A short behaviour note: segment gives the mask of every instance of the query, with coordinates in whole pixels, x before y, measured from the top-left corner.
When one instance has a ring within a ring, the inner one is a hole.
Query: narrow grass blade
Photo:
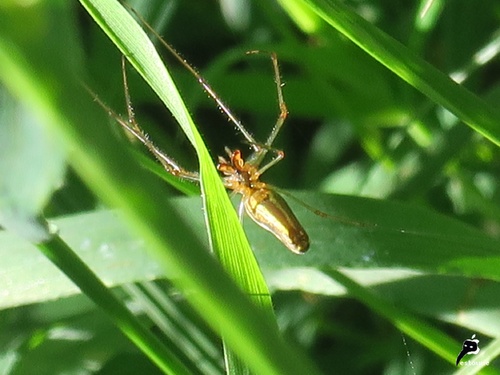
[[[358,284],[338,270],[328,270],[327,273],[334,279],[347,288],[348,293],[390,321],[404,333],[431,350],[435,353],[454,365],[460,344],[439,330],[435,328],[411,314],[391,305]],[[497,374],[496,370],[485,368],[483,374]]]
[[[197,151],[200,164],[201,184],[207,216],[207,222],[214,249],[224,265],[228,270],[250,295],[263,295],[269,294],[254,258],[243,231],[213,164],[212,159],[205,146],[171,78],[165,68],[153,45],[139,26],[123,7],[116,1],[96,1],[81,1],[94,18],[171,111],[188,138]],[[263,302],[265,306],[270,306],[270,300]]]
[[[301,4],[306,4],[327,23],[343,34],[365,51],[410,84],[426,95],[432,100],[440,104],[451,112],[476,131],[500,147],[500,118],[499,113],[495,111],[482,100],[465,88],[460,86],[447,76],[413,53],[403,45],[368,22],[342,2],[334,0],[297,0]]]
[[[177,357],[174,353],[170,352],[165,345],[130,312],[121,301],[116,298],[111,292],[59,236],[56,235],[51,239],[38,244],[38,248],[56,265],[65,272],[68,277],[88,296],[113,319],[114,323],[160,368],[166,373],[185,374],[187,375],[191,373]]]
[[[130,15],[115,1],[82,1],[82,3],[129,60],[171,111],[188,138],[196,150],[199,158],[202,194],[206,215],[206,222],[212,248],[221,261],[223,266],[248,295],[264,308],[267,314],[272,315],[272,305],[269,292],[259,268],[223,186],[213,164],[212,159],[205,146],[174,84],[152,44]],[[124,23],[130,27],[123,28]]]

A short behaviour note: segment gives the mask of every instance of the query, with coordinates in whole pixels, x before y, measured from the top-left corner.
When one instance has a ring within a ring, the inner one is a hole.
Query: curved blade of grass
[[[1,180],[0,213],[0,223],[3,227],[36,244],[43,254],[66,273],[69,278],[113,319],[116,325],[164,371],[187,375],[191,373],[180,360],[131,313],[95,275],[59,236],[51,233],[49,227],[45,221],[39,218],[40,213],[54,189],[56,183],[60,184],[65,164],[60,143],[55,142],[54,136],[41,126],[35,117],[28,115],[18,102],[13,103],[4,96],[5,109],[16,111],[17,116],[4,116],[0,122],[0,138],[5,147],[0,147],[2,155],[0,162],[1,175],[7,177]]]
[[[417,206],[395,202],[347,196],[333,196],[322,194],[296,194],[304,201],[329,213],[332,217],[320,217],[291,202],[292,208],[309,232],[311,240],[311,251],[307,257],[295,258],[286,253],[268,251],[264,244],[270,240],[263,235],[255,236],[253,232],[248,233],[261,266],[275,268],[285,264],[291,267],[327,267],[334,263],[340,266],[359,268],[387,267],[412,269],[452,275],[456,274],[500,280],[500,241],[490,237],[478,230],[459,221]],[[337,217],[345,220],[340,222]]]
[[[130,312],[78,257],[59,236],[51,232],[45,220],[38,218],[56,183],[59,183],[65,163],[60,150],[63,144],[53,142],[61,140],[39,124],[40,118],[35,117],[26,122],[25,116],[20,115],[0,121],[0,132],[3,136],[2,140],[6,147],[2,148],[2,157],[1,166],[4,186],[0,195],[2,225],[28,241],[36,243],[41,252],[56,265],[83,291],[113,319],[116,325],[160,368],[166,372],[189,374],[183,363],[156,337]],[[4,39],[0,38],[0,45],[4,41],[0,61],[3,71],[9,74],[8,79],[5,75],[1,76],[17,95],[28,101],[38,99],[29,96],[36,95],[37,88],[29,86],[34,82],[23,82],[32,71],[25,64],[16,53],[16,49]],[[66,8],[62,7],[53,12],[52,16],[63,15]],[[2,17],[6,23],[17,17],[13,14],[12,17]],[[43,228],[43,235],[37,231],[33,232],[33,228]],[[61,30],[67,26],[60,17]],[[43,103],[44,96],[38,100]]]
[[[81,290],[95,302],[113,319],[115,323],[130,339],[135,344],[161,369],[166,373],[184,374],[188,375],[192,373],[181,360],[146,327],[142,324],[126,306],[116,297],[112,293],[104,284],[57,234],[49,240],[41,243],[36,246],[57,266],[64,271]]]
[[[207,215],[207,224],[213,248],[221,260],[222,264],[249,295],[259,295],[264,296],[269,294],[240,224],[230,202],[209,154],[173,82],[150,40],[135,21],[118,2],[106,0],[81,1],[93,17],[170,110],[194,147],[199,157],[202,193]],[[263,306],[271,306],[269,297],[260,301]]]
[[[312,251],[305,257],[297,257],[284,250],[280,242],[249,220],[245,220],[245,229],[250,238],[261,267],[269,273],[291,270],[295,270],[291,277],[273,281],[274,288],[299,289],[316,293],[333,294],[328,285],[318,283],[308,278],[315,270],[335,266],[357,269],[405,269],[433,274],[465,276],[500,281],[500,243],[473,228],[451,219],[411,205],[363,198],[315,194],[300,194],[303,200],[319,206],[328,212],[367,224],[362,226],[340,223],[332,219],[320,217],[299,206],[292,205],[298,217],[310,233]],[[139,252],[146,246],[134,235],[128,232],[115,213],[106,210],[63,217],[53,221],[61,228],[61,234],[74,248],[87,241],[84,254],[87,263],[92,265],[98,274],[103,274],[113,285],[162,276],[161,269],[145,255]],[[21,294],[14,284],[9,298],[5,298],[0,306],[9,306],[43,300],[33,289],[43,275],[50,270],[36,269],[41,260],[24,256],[30,252],[22,243],[7,235],[0,238],[0,254],[6,258],[0,271],[17,282],[26,292]],[[202,231],[204,223],[199,207],[201,201],[197,198],[176,198],[171,201],[174,208],[187,221],[200,241],[207,241]],[[46,298],[54,298],[74,293],[74,289],[59,289],[62,284],[60,278],[50,278],[51,292]],[[113,265],[121,260],[131,259],[124,275]],[[100,251],[103,246],[109,249],[110,259],[104,260]],[[30,270],[29,275],[19,275],[17,265]],[[89,233],[83,232],[79,228],[88,228]],[[16,253],[7,259],[9,252]]]
[[[455,364],[457,353],[460,344],[442,332],[402,309],[396,307],[380,298],[358,284],[341,272],[333,269],[326,271],[330,276],[348,289],[349,294],[362,302],[381,315],[389,320],[404,333],[431,350],[452,364]],[[498,374],[498,371],[492,368],[484,368],[484,374]]]
[[[97,1],[82,2],[107,34],[171,111],[197,152],[199,158],[202,194],[206,217],[206,224],[209,231],[210,245],[220,260],[223,266],[248,295],[264,308],[267,313],[272,316],[272,306],[269,292],[259,268],[234,210],[233,210],[219,176],[215,169],[211,158],[174,84],[152,44],[144,33],[130,16],[121,7],[117,2]],[[233,367],[233,361],[229,361],[228,366]],[[123,24],[130,27],[123,28]]]
[[[78,82],[82,75],[72,55],[66,54],[67,45],[53,42],[51,33],[64,34],[58,23],[41,23],[32,26],[48,26],[41,30],[37,29],[29,43],[23,43],[26,33],[19,35],[3,15],[0,25],[0,77],[13,92],[40,117],[46,127],[61,134],[68,148],[70,160],[74,168],[97,194],[110,204],[119,206],[124,216],[162,265],[172,273],[177,284],[181,290],[188,292],[191,302],[213,328],[222,331],[226,339],[240,356],[248,361],[255,372],[276,374],[283,373],[315,373],[314,367],[307,358],[288,347],[281,338],[273,321],[244,296],[220,266],[198,241],[189,223],[173,210],[170,204],[162,197],[163,191],[157,180],[137,166],[127,151],[115,139],[109,128],[101,125],[108,122],[105,114],[91,99]],[[47,9],[22,9],[22,20],[26,20],[27,12],[31,11],[38,16]],[[36,3],[43,6],[50,3]],[[122,27],[132,27],[123,23]]]
[[[346,36],[361,48],[404,80],[427,96],[447,109],[476,131],[500,147],[500,115],[478,97],[420,58],[403,45],[368,22],[343,3],[335,0],[295,0],[301,4],[305,4],[330,25]]]

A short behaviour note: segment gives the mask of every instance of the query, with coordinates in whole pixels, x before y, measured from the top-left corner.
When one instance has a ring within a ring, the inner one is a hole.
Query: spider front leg
[[[130,96],[126,68],[126,61],[125,56],[122,56],[122,71],[124,91],[124,95],[126,103],[128,118],[126,122],[121,119],[117,119],[120,124],[131,134],[144,144],[148,149],[163,166],[167,172],[175,176],[195,182],[199,182],[200,178],[197,172],[188,171],[179,165],[171,158],[158,148],[154,144],[139,126],[135,118],[135,115]]]
[[[284,99],[280,71],[277,56],[275,52],[267,52],[256,50],[247,52],[247,54],[254,54],[267,53],[269,54],[273,65],[274,75],[278,100],[278,104],[280,112],[277,120],[271,132],[266,141],[263,145],[253,145],[255,152],[248,159],[249,162],[255,165],[260,165],[260,164],[269,150],[275,153],[275,155],[271,161],[259,169],[259,173],[261,174],[268,169],[276,164],[284,158],[284,151],[273,148],[272,146],[282,127],[289,113]]]
[[[135,119],[135,115],[130,96],[126,71],[126,61],[125,56],[122,56],[122,71],[124,90],[124,94],[127,108],[128,118],[126,122],[122,118],[117,118],[117,120],[123,128],[139,140],[155,157],[163,166],[167,172],[175,176],[188,180],[196,182],[200,181],[199,173],[197,172],[188,171],[179,165],[171,158],[158,148],[154,144],[149,138],[147,134],[142,130]]]
[[[155,157],[162,165],[168,173],[183,179],[195,182],[200,182],[199,172],[188,171],[178,164],[171,158],[157,147],[154,144],[149,138],[147,134],[142,130],[135,119],[134,112],[130,97],[127,78],[125,57],[122,55],[122,69],[124,89],[124,94],[127,108],[128,118],[127,120],[116,114],[112,109],[102,102],[94,92],[90,88],[86,87],[87,91],[93,96],[95,101],[112,117],[119,123],[126,132],[141,142]]]

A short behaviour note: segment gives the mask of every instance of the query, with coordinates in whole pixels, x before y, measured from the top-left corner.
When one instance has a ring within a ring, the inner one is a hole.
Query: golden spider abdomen
[[[309,238],[306,232],[283,198],[275,192],[266,188],[256,189],[249,194],[243,195],[243,203],[247,213],[258,225],[267,230],[277,237],[288,249],[297,254],[304,254],[309,248]]]

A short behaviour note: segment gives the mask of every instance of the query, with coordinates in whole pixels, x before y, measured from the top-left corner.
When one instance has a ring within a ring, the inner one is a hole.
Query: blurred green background
[[[328,218],[314,217],[298,204],[298,211],[314,241],[309,254],[295,258],[266,233],[246,220],[245,227],[273,294],[277,320],[287,340],[306,351],[325,373],[374,374],[448,374],[456,368],[400,330],[395,313],[386,315],[354,292],[343,290],[328,271],[342,265],[354,279],[390,304],[401,308],[455,339],[457,356],[463,340],[478,334],[481,349],[500,335],[498,255],[500,230],[499,189],[500,155],[498,147],[391,72],[306,8],[292,8],[294,2],[261,0],[128,1],[201,74],[257,139],[264,140],[277,120],[278,108],[271,63],[265,55],[244,55],[247,50],[276,51],[280,63],[284,94],[290,115],[274,146],[285,151],[285,159],[265,174],[265,181],[284,189],[303,191],[296,194],[315,209],[396,230],[408,230],[431,236],[430,244],[385,238],[383,233],[366,229],[330,227]],[[222,373],[222,354],[218,340],[174,288],[151,259],[142,252],[144,244],[122,227],[81,179],[74,166],[64,170],[65,155],[72,152],[60,137],[40,126],[40,114],[27,107],[31,93],[23,97],[5,79],[7,64],[3,64],[0,108],[0,173],[0,208],[5,210],[14,195],[33,197],[33,201],[18,210],[32,208],[55,220],[91,265],[156,334],[178,338],[179,357],[193,367],[193,373]],[[92,304],[31,247],[7,233],[0,233],[0,251],[3,255],[0,278],[5,290],[0,320],[0,374],[115,374],[160,373]],[[500,4],[494,1],[350,1],[346,3],[366,20],[405,45],[408,49],[474,93],[494,109],[499,101]],[[33,48],[39,59],[29,64],[58,64],[55,54],[65,54],[60,71],[71,70],[115,112],[126,114],[119,53],[78,2],[9,0],[0,5],[4,23],[0,30],[1,41],[15,40]],[[161,101],[129,66],[129,85],[137,119],[157,145],[188,169],[197,169],[195,152]],[[214,158],[224,154],[224,146],[250,151],[235,129],[191,75],[163,50],[168,66]],[[165,183],[165,193],[193,223],[203,241],[206,237],[195,188],[190,198],[174,198],[182,194]],[[494,343],[486,371],[500,371]],[[127,141],[110,118],[108,125],[125,145]],[[463,263],[452,262],[454,245]],[[50,38],[41,38],[40,30],[49,30]],[[55,77],[50,86],[65,85]],[[319,193],[348,195],[333,198]],[[358,200],[349,196],[381,199]],[[84,229],[91,233],[85,244]],[[104,111],[96,103],[95,112]]]

